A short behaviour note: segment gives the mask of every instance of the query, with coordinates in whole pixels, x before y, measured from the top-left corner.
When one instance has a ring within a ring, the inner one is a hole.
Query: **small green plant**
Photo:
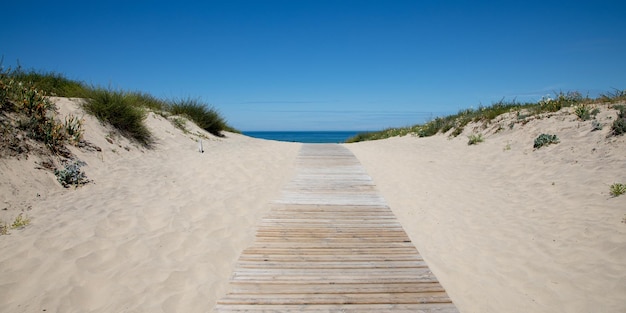
[[[81,161],[75,161],[65,165],[65,168],[61,170],[55,170],[54,173],[60,183],[66,188],[73,186],[77,187],[85,184],[89,182],[89,181],[83,171],[79,168],[87,164]]]
[[[618,136],[626,133],[626,106],[622,105],[617,105],[613,107],[617,110],[618,110],[618,114],[617,118],[612,125],[610,134],[614,136]]]
[[[475,145],[479,143],[484,141],[482,134],[470,134],[472,135],[468,136],[468,145]]]
[[[615,183],[610,186],[610,192],[611,196],[616,197],[626,193],[626,184],[619,183]]]
[[[596,120],[595,120],[593,121],[592,122],[592,131],[596,131],[604,129],[603,128],[602,124],[600,122]]]
[[[590,105],[585,103],[581,103],[574,108],[574,112],[578,117],[581,121],[586,121],[590,119],[599,113],[599,110],[596,108],[592,109]]]
[[[556,135],[542,134],[541,133],[534,141],[534,148],[537,149],[551,144],[555,144],[559,143],[559,139]]]
[[[81,141],[84,132],[82,128],[82,121],[73,115],[71,114],[66,117],[63,126],[65,132],[67,136],[68,141],[73,144],[77,144]]]
[[[186,121],[184,118],[176,117],[172,117],[168,119],[170,120],[170,122],[177,128],[183,131],[183,132],[187,132],[186,125]]]
[[[30,219],[22,214],[21,212],[15,219],[11,226],[11,228],[15,229],[19,229],[24,227],[30,224]]]
[[[3,221],[1,225],[0,223],[0,235],[8,235],[10,234],[9,229],[9,225],[8,225],[4,222]]]

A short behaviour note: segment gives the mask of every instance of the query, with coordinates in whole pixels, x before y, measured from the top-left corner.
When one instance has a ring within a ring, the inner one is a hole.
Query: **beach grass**
[[[101,121],[110,124],[127,137],[131,138],[148,147],[152,141],[150,132],[144,122],[147,113],[144,107],[140,106],[135,94],[131,94],[121,91],[97,88],[89,90],[88,99],[84,105],[85,110],[96,117]]]
[[[227,124],[216,109],[210,107],[196,99],[187,98],[185,99],[175,100],[170,102],[168,112],[174,115],[180,115],[188,118],[201,128],[214,135],[222,137],[223,136],[221,132],[227,128]]]
[[[48,72],[32,70],[25,70],[20,67],[13,69],[7,69],[3,74],[19,82],[27,83],[34,88],[44,91],[47,95],[65,97],[84,97],[89,88],[84,84],[78,81],[72,80],[59,73],[53,72]]]
[[[68,154],[64,145],[73,139],[79,138],[82,132],[80,123],[71,120],[64,124],[56,119],[54,103],[50,102],[44,90],[38,88],[31,82],[18,81],[13,75],[17,72],[8,70],[0,72],[0,124],[3,135],[0,141],[0,148],[7,150],[9,155],[29,151],[29,146],[17,138],[27,137],[42,143],[55,153]],[[68,127],[72,134],[68,134]]]
[[[47,96],[76,97],[85,99],[84,109],[104,123],[110,124],[124,136],[150,148],[153,139],[144,121],[148,111],[163,115],[184,115],[210,133],[222,137],[222,131],[240,132],[228,124],[218,111],[207,104],[195,99],[175,100],[164,100],[143,92],[129,91],[90,86],[81,82],[69,79],[60,73],[28,70],[18,67],[14,69],[4,69],[0,71],[0,112],[12,111],[26,114],[28,118],[21,122],[20,127],[27,130],[31,137],[44,142],[53,150],[63,145],[68,140],[75,141],[80,138],[81,132],[79,120],[66,120],[64,124],[56,120],[54,108]],[[3,132],[12,132],[14,127],[3,121],[2,127]]]
[[[626,133],[626,106],[624,105],[617,105],[613,107],[615,108],[614,109],[618,110],[618,114],[617,119],[613,122],[611,130],[611,135],[616,136],[622,135]]]
[[[604,94],[595,99],[583,96],[577,91],[556,93],[552,96],[546,96],[537,102],[519,102],[515,100],[509,101],[503,99],[489,106],[480,106],[476,109],[472,108],[461,110],[456,114],[435,118],[425,123],[401,128],[390,128],[376,132],[360,133],[348,139],[347,143],[363,141],[383,139],[396,136],[403,136],[409,134],[420,137],[428,137],[440,133],[449,133],[449,137],[455,137],[463,133],[465,126],[472,122],[488,125],[499,116],[506,113],[515,113],[518,120],[523,123],[531,117],[546,113],[556,112],[567,107],[575,107],[575,113],[582,121],[594,118],[598,111],[589,104],[596,103],[618,103],[626,100],[626,91],[617,90]],[[618,119],[614,122],[613,134],[619,135],[626,132],[626,116]],[[621,112],[620,105],[613,107]]]
[[[468,145],[476,145],[484,141],[482,134],[478,133],[480,134],[472,134],[469,136],[468,137]]]

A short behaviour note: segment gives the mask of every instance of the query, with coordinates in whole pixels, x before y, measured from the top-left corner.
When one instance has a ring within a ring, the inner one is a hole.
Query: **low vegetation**
[[[482,134],[473,134],[469,136],[468,135],[469,142],[468,140],[468,145],[475,145],[479,143],[484,141]]]
[[[229,129],[225,121],[215,109],[209,107],[195,99],[185,99],[183,100],[178,100],[172,101],[169,105],[169,112],[174,115],[180,115],[186,117],[198,126],[211,134],[218,136],[223,136],[221,132],[224,130]]]
[[[10,233],[10,229],[20,229],[30,224],[31,220],[26,216],[22,213],[19,213],[15,218],[12,224],[8,225],[5,221],[0,224],[0,235],[9,235]]]
[[[65,144],[75,144],[81,140],[83,131],[81,122],[73,117],[66,119],[64,123],[58,120],[55,113],[55,107],[49,100],[44,90],[38,89],[34,83],[15,80],[13,72],[0,72],[0,130],[3,136],[0,142],[0,155],[17,155],[30,151],[32,147],[24,140],[28,138],[40,142],[54,153],[66,156],[70,152],[65,148]]]
[[[71,80],[58,73],[48,72],[27,71],[19,68],[0,71],[0,112],[10,111],[23,113],[33,118],[22,123],[22,128],[29,128],[32,137],[39,140],[43,140],[52,147],[57,147],[63,143],[63,139],[76,141],[79,122],[76,118],[66,122],[66,125],[50,122],[51,111],[54,109],[47,96],[78,97],[86,99],[84,106],[86,111],[102,121],[111,125],[123,135],[145,146],[149,146],[152,141],[151,135],[145,125],[144,120],[148,110],[164,115],[185,114],[202,128],[217,136],[222,136],[222,131],[239,132],[227,124],[224,118],[214,109],[202,102],[195,100],[171,101],[159,99],[147,93],[108,89],[90,86],[78,81]],[[7,127],[3,124],[0,130],[6,132]],[[63,126],[69,133],[63,133]]]
[[[592,108],[590,104],[584,103],[582,103],[574,107],[574,112],[578,117],[580,120],[585,121],[589,120],[593,118],[599,113],[599,109],[595,108]]]
[[[541,134],[534,140],[534,144],[533,148],[538,149],[542,147],[547,146],[551,144],[555,144],[559,143],[559,139],[556,135],[542,134]]]
[[[476,109],[471,108],[460,111],[456,114],[443,117],[437,117],[427,123],[399,128],[391,128],[378,132],[360,133],[346,141],[353,142],[383,139],[396,136],[403,136],[409,134],[420,137],[428,137],[439,133],[447,134],[451,137],[456,137],[461,134],[469,123],[481,123],[485,127],[491,124],[498,116],[508,113],[514,113],[517,121],[508,125],[511,129],[517,123],[525,124],[534,116],[542,114],[555,112],[567,107],[574,107],[574,113],[582,120],[591,120],[600,111],[591,104],[598,103],[612,103],[626,102],[626,91],[615,90],[614,92],[604,94],[595,99],[584,97],[578,92],[558,92],[553,97],[547,96],[536,102],[529,102],[523,103],[515,101],[507,101],[503,99],[489,106],[480,106]],[[620,117],[613,123],[612,134],[617,135],[626,133],[626,118]],[[613,107],[620,110],[620,104]],[[625,112],[619,116],[624,116]]]
[[[72,162],[68,162],[63,169],[59,170],[54,170],[54,173],[57,178],[58,182],[66,188],[68,188],[71,186],[77,187],[85,184],[89,182],[84,172],[80,168],[86,164],[84,162],[76,160]]]
[[[596,131],[601,130],[603,129],[603,125],[598,121],[597,120],[593,120],[592,123],[592,127],[591,131]]]
[[[11,228],[15,229],[19,229],[24,227],[30,224],[30,219],[27,217],[22,214],[24,213],[20,213],[15,219],[11,226]]]
[[[614,108],[618,110],[618,114],[617,118],[612,125],[611,131],[611,135],[616,136],[622,135],[626,133],[626,106],[622,105],[618,105],[614,107]]]
[[[44,167],[54,172],[60,184],[66,187],[83,185],[89,181],[79,167],[85,164],[76,159],[66,145],[74,145],[82,147],[91,145],[83,140],[83,121],[71,114],[62,120],[58,117],[55,106],[48,96],[77,97],[85,99],[83,106],[86,112],[96,117],[101,121],[112,126],[122,135],[146,147],[150,147],[153,141],[152,136],[145,123],[148,110],[167,117],[171,115],[184,115],[200,127],[217,136],[223,136],[222,131],[239,132],[227,124],[223,117],[214,109],[197,100],[171,101],[162,100],[145,93],[116,90],[94,87],[69,79],[58,73],[48,73],[22,70],[21,68],[3,70],[0,63],[0,157],[18,157],[34,151],[47,157],[55,156],[56,161],[43,161]],[[175,126],[184,128],[183,118],[178,117],[168,118]],[[8,232],[8,227],[4,225],[0,232]]]
[[[138,95],[121,91],[110,90],[97,88],[89,91],[89,97],[84,106],[85,110],[96,117],[101,121],[110,124],[126,137],[131,138],[145,146],[149,146],[151,142],[151,135],[144,121],[147,114],[145,107],[141,106]]]
[[[616,197],[626,193],[626,184],[619,183],[615,183],[610,186],[610,195],[614,197]]]

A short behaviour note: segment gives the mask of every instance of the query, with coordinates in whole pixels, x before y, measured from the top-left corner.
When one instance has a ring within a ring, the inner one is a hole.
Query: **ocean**
[[[244,131],[243,134],[247,136],[264,139],[282,141],[290,142],[313,143],[343,143],[349,138],[365,131]]]

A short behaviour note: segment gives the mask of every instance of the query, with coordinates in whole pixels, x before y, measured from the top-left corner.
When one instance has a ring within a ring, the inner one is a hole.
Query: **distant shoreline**
[[[247,136],[263,139],[290,142],[313,143],[344,143],[347,139],[366,131],[243,131],[242,133]]]

